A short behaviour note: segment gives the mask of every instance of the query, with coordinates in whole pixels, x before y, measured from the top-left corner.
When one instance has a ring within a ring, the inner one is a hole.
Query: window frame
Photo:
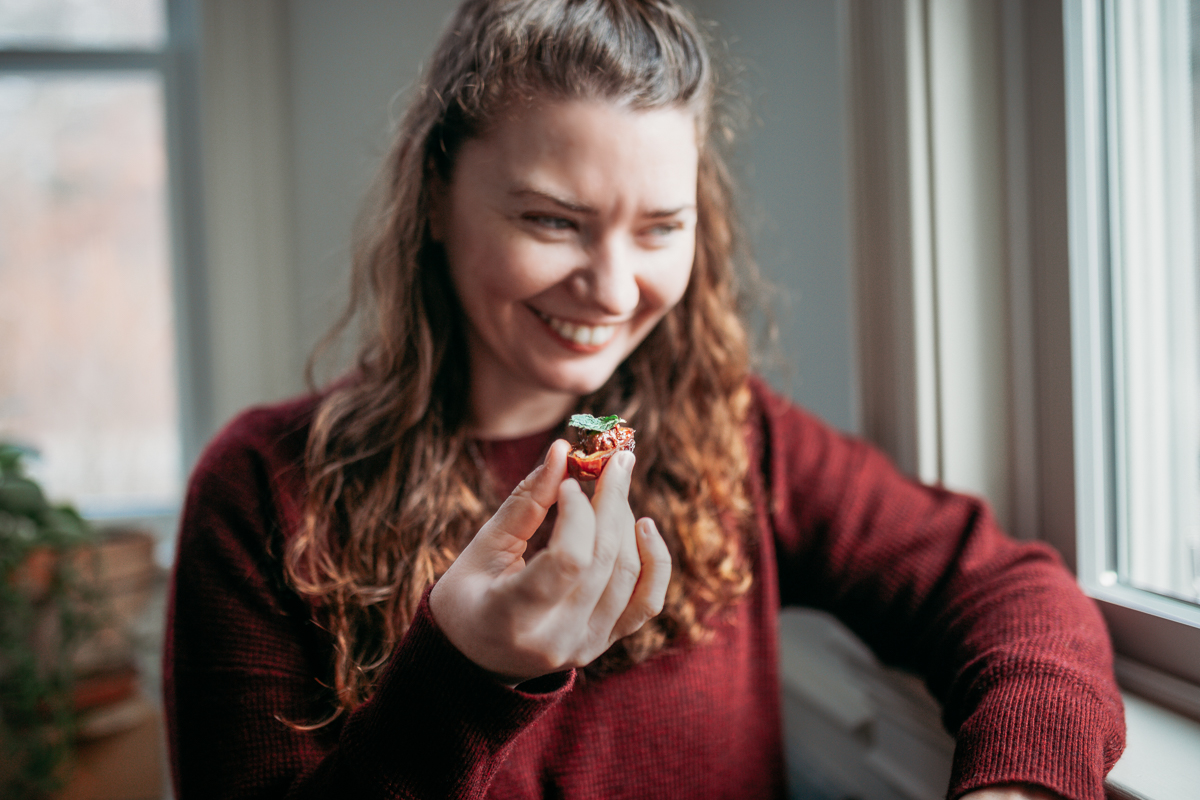
[[[1100,583],[1087,533],[1096,528],[1088,451],[1096,420],[1074,389],[1093,380],[1074,342],[1087,317],[1072,286],[1071,265],[1091,252],[1080,231],[1081,165],[1076,144],[1081,14],[1101,0],[1007,0],[994,4],[951,4],[925,0],[905,0],[896,4],[849,4],[847,11],[848,112],[851,122],[852,209],[862,431],[912,476],[987,497],[1010,532],[1020,538],[1044,540],[1056,547],[1103,612],[1114,638],[1118,679],[1125,688],[1200,720],[1200,630]],[[950,272],[991,273],[980,278],[1002,288],[990,299],[1004,310],[1005,326],[980,325],[972,314],[942,314],[940,309],[973,302]],[[977,213],[995,213],[1005,235],[998,244],[992,230],[972,247],[946,247],[943,231],[966,232],[955,215],[972,204]],[[947,77],[970,76],[973,101],[965,104],[943,91]],[[1000,448],[991,433],[952,425],[953,414],[981,419],[1005,432]],[[991,167],[957,182],[952,178],[963,152]],[[971,339],[983,343],[974,364],[956,360],[954,346]]]
[[[1050,398],[1070,398],[1073,429],[1073,527],[1048,538],[1074,563],[1082,588],[1097,601],[1107,621],[1118,653],[1118,677],[1131,688],[1200,720],[1200,607],[1113,582],[1110,549],[1115,530],[1115,498],[1119,488],[1114,462],[1118,446],[1112,369],[1105,343],[1112,336],[1106,273],[1112,254],[1108,184],[1113,155],[1105,130],[1109,122],[1102,76],[1106,54],[1112,51],[1111,32],[1104,31],[1102,5],[1112,9],[1110,1],[1067,2],[1063,6],[1068,198],[1069,264],[1057,268],[1069,271],[1070,295],[1067,305],[1070,319],[1071,360],[1067,371],[1071,386],[1048,378]],[[1052,453],[1050,469],[1066,460],[1064,453]]]
[[[159,48],[115,47],[14,47],[0,45],[0,74],[156,73],[162,81],[164,142],[166,148],[169,251],[175,336],[176,372],[182,465],[180,474],[185,476],[211,431],[211,401],[204,252],[203,200],[199,132],[199,0],[164,0],[166,36]],[[174,532],[177,507],[147,514],[117,512],[98,521],[106,525],[135,523],[156,530],[165,551]]]

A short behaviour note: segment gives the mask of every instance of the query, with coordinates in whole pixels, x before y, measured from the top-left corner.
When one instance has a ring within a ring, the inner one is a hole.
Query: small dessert
[[[610,456],[621,450],[633,451],[635,446],[634,430],[623,425],[625,421],[615,414],[599,418],[586,414],[572,415],[568,425],[581,431],[581,441],[568,453],[568,471],[571,477],[581,481],[597,480]]]

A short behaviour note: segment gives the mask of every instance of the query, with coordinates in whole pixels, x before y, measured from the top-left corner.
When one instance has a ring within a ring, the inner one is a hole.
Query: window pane
[[[165,42],[165,20],[162,0],[0,0],[0,47],[49,48],[158,48]]]
[[[1195,135],[1193,62],[1189,3],[1182,0],[1120,0],[1113,5],[1108,75],[1112,276],[1112,329],[1119,578],[1129,586],[1195,602],[1200,597],[1196,563],[1200,553],[1200,285],[1197,279]]]
[[[157,74],[116,77],[0,77],[0,437],[28,443],[43,453],[36,470],[52,496],[70,498],[92,514],[152,512],[174,503],[180,492],[179,439],[168,253],[162,87]]]

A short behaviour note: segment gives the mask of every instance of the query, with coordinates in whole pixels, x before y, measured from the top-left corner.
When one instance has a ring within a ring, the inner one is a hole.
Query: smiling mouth
[[[547,315],[539,311],[534,312],[556,333],[565,340],[586,347],[599,347],[608,343],[613,337],[617,329],[617,325],[581,325]]]

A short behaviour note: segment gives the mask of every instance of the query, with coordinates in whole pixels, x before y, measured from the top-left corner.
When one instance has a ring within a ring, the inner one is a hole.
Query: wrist
[[[1042,787],[1029,784],[1004,784],[977,789],[961,796],[958,800],[1064,800],[1060,795]]]

